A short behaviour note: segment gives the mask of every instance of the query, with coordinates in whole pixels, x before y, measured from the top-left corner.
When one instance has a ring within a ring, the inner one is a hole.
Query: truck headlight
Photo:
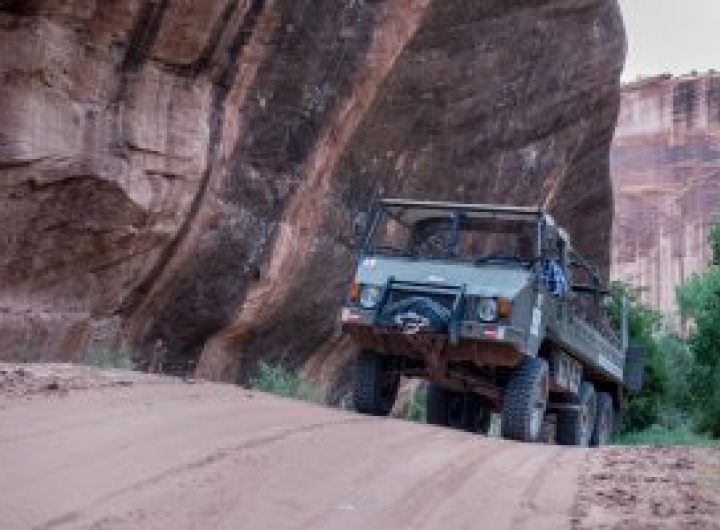
[[[371,285],[365,285],[361,287],[359,301],[360,305],[365,309],[374,309],[379,304],[382,292],[380,287]]]
[[[477,310],[478,319],[484,322],[493,322],[497,320],[499,315],[499,307],[498,300],[494,298],[482,298],[478,301]]]

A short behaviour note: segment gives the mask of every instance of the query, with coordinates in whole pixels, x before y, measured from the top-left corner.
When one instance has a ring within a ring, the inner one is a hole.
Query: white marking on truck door
[[[542,311],[538,308],[534,306],[533,310],[531,326],[530,333],[534,336],[539,336],[540,331],[540,327],[542,319]]]

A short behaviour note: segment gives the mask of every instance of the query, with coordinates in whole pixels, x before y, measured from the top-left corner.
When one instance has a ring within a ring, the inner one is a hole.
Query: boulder
[[[258,358],[288,361],[327,381],[333,380],[354,351],[337,333],[336,314],[353,271],[352,219],[380,196],[544,206],[568,229],[579,249],[609,272],[612,194],[608,170],[608,152],[617,113],[626,39],[616,0],[206,0],[125,0],[114,2],[31,0],[23,2],[0,1],[0,183],[0,358],[76,359],[96,346],[130,344],[141,353],[160,341],[169,352],[168,368],[223,380],[243,380]]]

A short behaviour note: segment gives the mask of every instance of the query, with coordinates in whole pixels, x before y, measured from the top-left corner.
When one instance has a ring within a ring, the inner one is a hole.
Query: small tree
[[[609,316],[619,327],[621,315],[620,299],[624,296],[629,300],[628,324],[630,345],[642,347],[644,355],[644,369],[643,386],[640,392],[631,396],[629,407],[624,416],[622,430],[626,432],[640,431],[656,424],[661,424],[671,404],[669,400],[671,384],[667,358],[659,342],[661,317],[658,312],[640,303],[640,291],[636,288],[620,282],[615,282],[612,287],[614,294],[613,298],[615,302],[608,308]]]
[[[678,298],[682,312],[692,319],[692,330],[689,341],[693,361],[690,373],[691,394],[698,421],[698,428],[720,438],[720,221],[712,231],[710,244],[713,250],[713,265],[705,272],[691,278],[678,289]]]

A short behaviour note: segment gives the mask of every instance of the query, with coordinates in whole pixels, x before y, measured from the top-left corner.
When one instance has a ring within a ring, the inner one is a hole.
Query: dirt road
[[[5,392],[0,391],[0,526],[4,529],[126,528],[131,529],[386,529],[539,528],[558,529],[577,526],[577,488],[590,451],[511,443],[408,422],[371,418],[281,399],[230,386],[186,383],[171,379],[114,376],[86,386],[51,380],[24,391],[22,386],[5,384]]]

